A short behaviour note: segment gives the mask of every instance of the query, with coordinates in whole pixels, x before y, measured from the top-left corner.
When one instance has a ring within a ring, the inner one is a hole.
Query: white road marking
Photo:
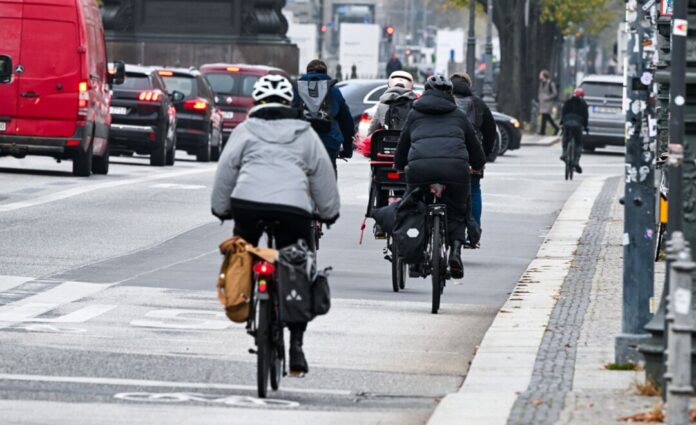
[[[78,311],[59,318],[43,319],[35,318],[64,304],[70,303],[99,292],[114,285],[112,284],[101,284],[81,282],[65,282],[48,290],[12,303],[0,307],[0,329],[17,322],[33,321],[52,322],[65,322],[76,323],[80,320],[84,321],[110,310],[115,306],[94,305],[86,307]]]
[[[178,177],[214,171],[214,168],[199,168],[191,170],[184,170],[175,172],[128,179],[110,181],[93,184],[87,184],[42,196],[33,199],[0,205],[0,212],[4,212],[13,211],[29,207],[37,206],[87,193],[98,190],[108,189],[128,185],[133,185],[151,181]]]
[[[188,402],[197,402],[218,403],[238,407],[258,408],[269,407],[296,408],[300,406],[299,402],[277,399],[263,399],[247,396],[239,396],[235,395],[229,396],[198,393],[158,393],[135,392],[131,393],[120,393],[113,395],[117,399],[140,402],[163,402],[167,403]]]
[[[206,389],[211,389],[245,391],[257,391],[256,385],[239,385],[212,383],[200,383],[169,381],[160,381],[133,379],[86,377],[60,376],[13,374],[0,374],[0,381],[4,380],[9,381],[40,382],[63,383],[88,384],[119,386],[152,387],[181,388]],[[319,394],[341,396],[348,396],[353,393],[348,390],[325,389],[293,388],[281,387],[280,391],[293,393],[310,394]]]
[[[0,276],[0,292],[7,291],[23,284],[32,280],[34,278],[15,276],[6,276],[2,275],[4,276]]]
[[[161,320],[134,320],[129,323],[133,326],[172,329],[216,330],[223,330],[229,328],[232,324],[226,317],[224,313],[219,311],[214,311],[183,309],[167,309],[165,310],[155,310],[147,312],[144,317],[148,318]],[[183,317],[185,316],[195,316],[193,317]]]
[[[151,188],[158,189],[165,189],[186,190],[191,190],[204,189],[207,187],[203,185],[189,185],[185,184],[165,183],[156,184],[151,186]]]

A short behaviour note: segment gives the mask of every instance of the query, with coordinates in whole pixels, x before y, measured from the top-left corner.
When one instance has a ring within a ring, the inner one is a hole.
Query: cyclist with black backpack
[[[257,106],[251,109],[247,119],[233,130],[220,158],[211,197],[212,214],[222,220],[235,219],[234,233],[253,245],[257,245],[263,232],[260,222],[276,222],[275,231],[276,248],[280,249],[303,240],[310,246],[312,237],[311,226],[312,219],[316,214],[324,222],[331,224],[337,220],[340,208],[340,199],[330,160],[319,138],[297,109],[290,106],[293,99],[293,87],[287,79],[278,75],[267,75],[259,79],[255,85],[252,96]],[[302,348],[307,322],[290,323],[290,372],[302,374],[309,370]]]
[[[401,130],[405,124],[406,118],[412,107],[413,103],[417,98],[416,94],[413,90],[413,76],[409,73],[405,71],[395,71],[389,76],[387,89],[380,97],[376,112],[367,133],[372,135],[377,129],[397,130]]]
[[[451,78],[455,100],[459,108],[465,113],[472,124],[477,137],[483,148],[486,157],[489,157],[493,152],[497,135],[497,126],[490,109],[482,99],[474,95],[471,89],[472,83],[470,76],[466,73],[454,73]],[[473,218],[478,226],[481,227],[482,205],[482,194],[480,181],[483,176],[483,170],[472,170],[471,179],[471,210]],[[479,241],[468,241],[474,245]]]
[[[307,66],[307,73],[299,78],[297,84],[297,92],[292,105],[300,109],[305,119],[309,121],[314,129],[320,137],[328,153],[335,170],[336,170],[336,158],[351,158],[353,151],[353,138],[355,134],[355,125],[349,108],[339,89],[335,85],[337,81],[332,79],[327,73],[327,66],[322,60],[312,60]]]

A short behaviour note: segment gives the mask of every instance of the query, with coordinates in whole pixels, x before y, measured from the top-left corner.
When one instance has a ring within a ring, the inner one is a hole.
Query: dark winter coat
[[[386,69],[386,74],[388,78],[393,72],[397,71],[402,70],[403,66],[401,62],[398,58],[392,58],[387,62]]]
[[[477,126],[482,137],[482,142],[484,153],[488,156],[491,154],[495,146],[495,142],[497,135],[497,125],[490,109],[486,103],[480,98],[473,94],[468,84],[462,79],[453,79],[455,101],[472,96],[477,115],[481,121],[472,123],[472,125]]]
[[[395,165],[397,169],[405,170],[409,184],[449,183],[454,184],[469,183],[469,165],[475,169],[482,169],[485,163],[485,155],[472,126],[464,113],[457,106],[452,96],[437,90],[427,90],[420,99],[415,102],[402,131],[395,155]]]
[[[588,105],[581,97],[573,96],[564,103],[562,110],[562,114],[561,121],[562,125],[570,127],[579,127],[588,128]]]
[[[331,131],[327,133],[319,134],[322,141],[328,151],[335,152],[343,151],[346,156],[351,156],[353,147],[353,137],[355,133],[355,125],[349,108],[340,90],[334,85],[330,91],[329,95],[331,103],[331,112],[333,119]],[[313,79],[320,80],[331,80],[330,76],[324,73],[310,72],[300,77],[299,80],[304,81],[308,81]],[[293,106],[300,107],[300,98],[296,92]]]

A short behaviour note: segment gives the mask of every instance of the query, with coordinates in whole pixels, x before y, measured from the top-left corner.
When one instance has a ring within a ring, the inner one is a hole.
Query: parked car
[[[585,92],[585,99],[589,108],[589,134],[583,135],[583,149],[589,152],[608,145],[625,146],[625,115],[622,108],[624,89],[624,80],[622,76],[612,75],[592,75],[584,78],[580,86]]]
[[[150,164],[154,166],[174,165],[176,144],[176,112],[173,101],[181,102],[184,97],[183,93],[176,91],[171,95],[167,95],[167,90],[164,82],[154,68],[126,65],[126,78],[123,84],[115,85],[112,91],[111,116],[111,123],[109,137],[110,150],[112,154],[131,154],[136,153],[150,156]]]
[[[73,175],[89,177],[92,173],[107,174],[109,167],[109,149],[108,140],[109,126],[110,82],[123,79],[124,67],[119,63],[113,76],[108,74],[103,28],[99,10],[94,0],[53,0],[49,2],[37,0],[0,0],[0,103],[0,155],[22,158],[28,155],[52,156],[58,160],[71,159]]]
[[[286,72],[278,68],[258,65],[234,64],[217,63],[200,66],[200,70],[209,82],[215,94],[215,104],[222,110],[223,120],[223,147],[232,130],[240,123],[246,119],[249,110],[255,105],[251,96],[255,84],[260,77],[271,74],[280,75],[289,78]]]
[[[208,82],[199,70],[192,68],[164,68],[157,71],[163,80],[170,95],[177,91],[185,95],[182,101],[175,103],[177,121],[176,132],[176,144],[177,148],[197,157],[197,161],[204,162],[218,159],[222,148],[222,113],[215,104],[215,95]]]

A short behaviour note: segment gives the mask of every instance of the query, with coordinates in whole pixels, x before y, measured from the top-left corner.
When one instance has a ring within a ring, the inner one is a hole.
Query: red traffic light
[[[394,27],[390,25],[385,28],[385,33],[388,35],[393,35],[395,31]]]
[[[326,33],[328,29],[327,25],[325,24],[323,25],[322,25],[320,29],[322,33]]]

